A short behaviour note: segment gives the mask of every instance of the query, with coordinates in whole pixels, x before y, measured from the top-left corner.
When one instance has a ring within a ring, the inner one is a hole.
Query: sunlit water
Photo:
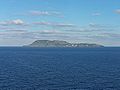
[[[0,50],[0,90],[120,90],[120,48],[30,48],[10,47],[1,47]]]

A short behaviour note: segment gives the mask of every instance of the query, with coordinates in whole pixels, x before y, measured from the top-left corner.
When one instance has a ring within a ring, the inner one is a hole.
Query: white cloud
[[[111,28],[113,26],[111,25],[98,24],[94,23],[89,23],[89,26],[93,28],[100,28],[98,29],[103,28]]]
[[[108,36],[114,38],[120,39],[120,34],[118,33],[103,33],[103,34]]]
[[[19,25],[25,24],[24,23],[22,20],[18,19],[14,20],[13,20],[8,23],[12,24]]]
[[[76,27],[76,25],[67,23],[62,23],[50,22],[36,22],[33,24],[38,25],[43,25],[48,26],[61,27]]]
[[[60,34],[61,32],[57,30],[43,30],[36,33],[47,34]]]
[[[64,17],[60,12],[54,11],[31,11],[28,13],[34,16],[51,16]]]
[[[120,9],[115,10],[116,13],[119,14],[120,14]]]
[[[92,13],[92,16],[100,16],[102,14],[98,12],[94,12],[96,13]]]
[[[0,25],[25,25],[24,21],[20,19],[17,19],[15,20],[8,21],[0,22]]]
[[[39,15],[37,16],[42,15],[52,15],[47,11],[31,11],[29,12],[33,15]]]

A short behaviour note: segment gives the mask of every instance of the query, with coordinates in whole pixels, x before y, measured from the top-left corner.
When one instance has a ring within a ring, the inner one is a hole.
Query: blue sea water
[[[114,48],[110,47],[104,48],[36,48],[16,47],[0,47],[0,90],[120,90],[120,48]]]

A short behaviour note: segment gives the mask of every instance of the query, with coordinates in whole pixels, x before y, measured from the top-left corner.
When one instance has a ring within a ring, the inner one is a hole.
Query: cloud
[[[89,26],[92,27],[97,27],[98,28],[103,27],[107,27],[107,25],[98,24],[94,23],[89,23]]]
[[[61,32],[57,30],[43,30],[36,33],[43,34],[60,34]]]
[[[7,23],[11,24],[18,25],[23,25],[24,23],[22,20],[18,19],[14,20],[11,21]]]
[[[11,39],[46,39],[44,38],[49,39],[54,39],[52,38],[57,39],[59,36],[59,38],[68,37],[67,35],[63,34],[60,33],[60,32],[53,30],[41,30],[43,31],[31,32],[24,32],[18,33],[20,32],[10,32],[12,33],[8,32],[0,32],[0,38],[4,39],[8,39],[6,38]]]
[[[24,21],[20,19],[18,19],[9,21],[0,22],[0,25],[6,25],[4,26],[9,25],[25,25]]]
[[[109,40],[119,40],[120,38],[120,34],[115,33],[111,33],[107,32],[105,33],[101,33],[94,35],[89,35],[86,37],[94,39]]]
[[[89,27],[94,28],[105,28],[109,26],[107,25],[105,25],[93,23],[89,23]]]
[[[96,28],[115,28],[117,26],[106,24],[99,24],[93,23],[89,23],[89,27]]]
[[[92,16],[100,16],[102,14],[98,12],[94,12],[96,13],[92,13]]]
[[[25,29],[8,29],[4,31],[9,32],[16,32],[20,33],[27,32],[27,30]]]
[[[36,22],[33,24],[38,25],[50,26],[55,27],[75,27],[77,26],[73,24],[63,23],[59,23],[53,22],[55,23],[49,22]]]
[[[88,33],[93,32],[97,32],[101,31],[101,29],[97,29],[85,28],[80,29],[82,28],[78,29],[80,28],[76,29],[69,29],[63,30],[68,32],[71,33],[77,33],[75,34],[80,33]],[[102,28],[102,30],[103,30],[103,29]]]
[[[97,24],[93,23],[89,23],[89,24],[90,27],[94,27],[99,26]]]
[[[29,11],[29,15],[30,14],[34,16],[51,16],[64,17],[60,12],[54,11]]]
[[[117,38],[120,39],[120,34],[116,33],[103,33],[103,34],[113,38]]]
[[[117,9],[116,11],[115,9],[115,13],[120,14],[120,9]]]
[[[6,26],[0,26],[0,31],[5,32],[13,33],[14,32],[20,32],[18,33],[23,32],[27,32],[29,30],[27,28],[23,27],[18,27],[20,28],[16,27]]]
[[[75,25],[73,24],[68,24],[61,23],[57,24],[54,24],[54,26],[59,27],[75,27]]]

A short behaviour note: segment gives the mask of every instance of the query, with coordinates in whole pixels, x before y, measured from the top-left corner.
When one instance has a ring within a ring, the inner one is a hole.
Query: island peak
[[[37,40],[35,41],[31,44],[26,46],[29,47],[104,47],[104,46],[96,44],[80,43],[70,43],[66,41],[56,40]]]

